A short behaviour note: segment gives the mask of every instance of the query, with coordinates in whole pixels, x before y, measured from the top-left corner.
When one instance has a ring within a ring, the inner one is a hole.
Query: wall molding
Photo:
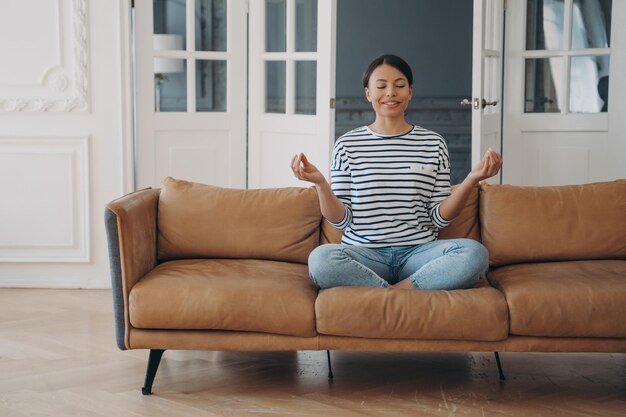
[[[73,55],[72,61],[73,65],[63,71],[59,71],[59,67],[52,69],[54,74],[50,77],[45,77],[45,91],[51,92],[56,98],[40,97],[16,97],[0,98],[0,112],[90,112],[89,65],[89,17],[87,0],[64,0],[72,1],[71,24],[72,28],[71,43]],[[63,33],[63,28],[58,29]],[[63,93],[59,98],[59,93]]]
[[[56,205],[46,203],[45,196],[37,195],[35,190],[26,190],[17,194],[8,192],[23,205],[26,215],[39,214],[44,218],[50,210],[68,208],[69,212],[63,212],[61,218],[56,218],[52,236],[45,235],[46,230],[33,232],[34,226],[28,227],[29,219],[20,218],[16,213],[16,205],[4,207],[9,216],[0,218],[0,229],[5,230],[4,235],[0,237],[0,263],[28,263],[39,262],[62,263],[85,263],[90,261],[90,165],[89,136],[0,136],[0,158],[38,157],[43,161],[63,169],[56,179],[52,177],[54,173],[49,174],[50,182],[59,189],[46,190],[51,195],[57,192],[61,195]],[[21,178],[8,179],[8,187],[19,182]],[[22,180],[26,186],[39,178]],[[18,235],[16,231],[18,227],[23,227]],[[37,210],[42,206],[45,210]],[[33,223],[39,220],[34,218]]]

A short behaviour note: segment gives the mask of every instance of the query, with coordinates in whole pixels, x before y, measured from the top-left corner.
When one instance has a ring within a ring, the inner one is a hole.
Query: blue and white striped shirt
[[[372,132],[366,125],[344,134],[336,142],[331,160],[331,186],[334,193],[346,208],[344,218],[333,226],[344,231],[342,243],[348,245],[358,245],[373,247],[416,245],[436,240],[438,229],[451,223],[442,217],[439,211],[440,203],[450,195],[450,169],[448,149],[443,138],[432,131],[416,126],[405,135],[385,136]]]

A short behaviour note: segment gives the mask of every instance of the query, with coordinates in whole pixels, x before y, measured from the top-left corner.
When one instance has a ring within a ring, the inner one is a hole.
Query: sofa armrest
[[[157,265],[157,212],[160,189],[146,189],[129,194],[107,204],[105,211],[105,225],[107,234],[112,285],[117,346],[123,350],[130,346],[128,338],[130,326],[128,306],[128,301],[130,290],[137,281]]]

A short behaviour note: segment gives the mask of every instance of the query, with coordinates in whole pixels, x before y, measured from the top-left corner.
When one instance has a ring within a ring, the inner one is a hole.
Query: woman
[[[472,190],[479,182],[497,174],[502,164],[501,155],[490,149],[451,196],[449,158],[446,143],[440,135],[407,122],[404,113],[412,97],[413,72],[405,61],[395,55],[384,55],[375,59],[367,68],[363,76],[365,95],[376,113],[375,121],[345,134],[337,140],[331,160],[331,186],[322,173],[301,154],[293,156],[291,166],[296,178],[314,183],[318,193],[322,214],[333,226],[344,231],[342,244],[319,245],[309,256],[309,271],[312,281],[321,288],[340,286],[377,286],[403,289],[444,290],[472,287],[488,269],[488,252],[480,243],[467,239],[437,240],[437,230],[446,226],[459,214]]]

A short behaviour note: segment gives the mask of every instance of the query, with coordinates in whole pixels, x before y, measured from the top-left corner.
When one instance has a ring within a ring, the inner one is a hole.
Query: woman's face
[[[404,117],[404,112],[407,107],[412,97],[412,89],[403,73],[394,67],[386,64],[382,64],[373,71],[369,79],[368,85],[365,89],[366,98],[372,104],[377,116],[390,117]]]

